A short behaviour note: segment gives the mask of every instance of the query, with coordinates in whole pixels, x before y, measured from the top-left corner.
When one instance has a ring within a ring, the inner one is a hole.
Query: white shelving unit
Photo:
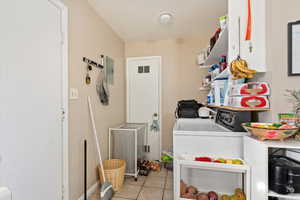
[[[226,26],[225,30],[224,28],[220,34],[219,38],[216,43],[206,60],[203,65],[206,66],[207,66],[218,63],[221,56],[229,54],[228,53],[228,29]]]
[[[288,139],[284,141],[260,141],[253,137],[245,136],[244,139],[244,158],[251,168],[251,196],[253,200],[259,199],[260,200],[266,200],[270,197],[277,197],[281,200],[285,199],[289,200],[293,200],[295,199],[300,200],[300,194],[295,194],[281,195],[269,190],[269,182],[268,184],[269,177],[268,171],[269,149],[291,149],[295,150],[300,151],[300,142],[293,139]],[[290,156],[298,161],[300,159]]]
[[[248,199],[249,198],[250,200],[250,169],[248,165],[243,161],[245,165],[228,164],[209,162],[204,162],[194,161],[195,156],[187,155],[182,155],[180,156],[176,156],[174,162],[174,173],[176,177],[174,177],[174,185],[175,195],[174,199],[177,200],[185,200],[185,198],[180,198],[180,190],[181,170],[182,168],[189,169],[196,169],[210,171],[220,172],[235,173],[242,174],[243,180],[242,180],[244,188],[244,191]],[[200,192],[204,192],[206,191],[202,191]]]

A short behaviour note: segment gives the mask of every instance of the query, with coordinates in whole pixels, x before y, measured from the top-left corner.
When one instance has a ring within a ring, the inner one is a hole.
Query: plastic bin
[[[104,171],[106,180],[110,182],[112,185],[114,190],[117,191],[123,186],[125,173],[126,166],[126,162],[123,160],[116,159],[112,159],[110,160],[105,160],[103,163]],[[98,168],[100,176],[100,180],[101,184],[103,183],[103,179],[102,174],[100,170],[100,166],[98,166]]]

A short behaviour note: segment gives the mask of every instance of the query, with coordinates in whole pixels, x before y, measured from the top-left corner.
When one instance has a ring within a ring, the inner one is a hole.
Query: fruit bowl
[[[290,137],[294,135],[298,132],[299,128],[299,127],[281,124],[279,123],[244,123],[242,125],[246,131],[247,131],[260,140],[283,140]]]

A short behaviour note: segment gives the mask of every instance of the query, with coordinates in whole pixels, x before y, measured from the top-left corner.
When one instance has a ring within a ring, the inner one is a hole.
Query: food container
[[[256,95],[261,96],[269,96],[271,93],[269,85],[265,82],[251,82],[249,83],[233,85],[229,88],[229,95],[232,96],[247,96],[251,95],[252,96]]]
[[[201,52],[197,57],[197,61],[198,65],[203,65],[204,64],[206,59],[207,59],[207,54],[206,50],[202,50]]]
[[[294,135],[298,132],[299,128],[299,127],[294,126],[284,125],[279,126],[279,124],[265,123],[243,123],[242,125],[246,131],[247,131],[260,140],[283,140],[290,137]]]
[[[299,122],[299,120],[297,116],[295,115],[297,114],[291,113],[282,113],[278,114],[278,115],[280,123],[284,124],[293,125],[297,125]]]
[[[270,104],[269,100],[267,96],[230,96],[228,101],[228,105],[233,107],[242,108],[263,108],[267,109],[270,108]]]
[[[228,87],[228,78],[219,78],[221,79],[216,79],[212,85],[212,90],[214,98],[213,99],[215,105],[218,106],[224,105],[226,94]]]

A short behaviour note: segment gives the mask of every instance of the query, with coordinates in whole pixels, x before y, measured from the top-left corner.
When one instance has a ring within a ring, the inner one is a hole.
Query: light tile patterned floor
[[[137,182],[131,177],[126,177],[123,188],[114,195],[113,200],[173,200],[173,173],[164,169],[159,172],[151,172],[148,177],[140,176]],[[90,200],[100,200],[99,190],[88,199]]]

